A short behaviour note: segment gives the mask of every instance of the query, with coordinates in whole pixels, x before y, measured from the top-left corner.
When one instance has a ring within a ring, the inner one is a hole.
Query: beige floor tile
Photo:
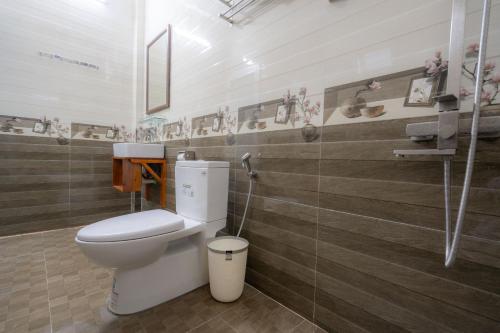
[[[292,333],[326,333],[326,331],[310,322],[306,320],[303,321],[303,322],[292,330]]]
[[[242,297],[234,303],[225,303],[217,302],[211,297],[209,287],[205,286],[148,310],[128,316],[117,316],[107,310],[106,301],[112,285],[112,270],[97,266],[86,258],[74,242],[74,238],[79,228],[72,228],[14,237],[0,238],[0,332],[55,333],[172,333],[192,331],[197,332],[289,332],[295,328],[295,333],[307,332],[309,326],[301,325],[301,318],[252,287],[246,284]]]
[[[289,332],[303,321],[303,318],[263,294],[259,294],[251,298],[244,300],[222,315],[222,318],[233,328],[238,332],[250,333],[251,332]]]
[[[189,332],[198,333],[210,332],[217,333],[234,333],[238,332],[236,331],[227,324],[224,320],[219,317],[217,317],[213,319],[196,328]]]
[[[41,233],[33,233],[35,234],[30,234],[15,236],[4,237],[0,238],[0,257],[7,258],[42,252],[44,248],[44,245]]]

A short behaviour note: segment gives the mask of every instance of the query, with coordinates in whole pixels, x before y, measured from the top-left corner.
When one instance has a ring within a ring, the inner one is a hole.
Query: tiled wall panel
[[[418,118],[361,125],[329,126],[323,128],[319,199],[317,283],[316,288],[317,311],[315,319],[320,325],[342,331],[346,321],[367,331],[496,331],[499,327],[498,305],[500,300],[498,285],[500,239],[497,231],[500,220],[496,209],[499,201],[497,179],[500,169],[495,159],[498,144],[481,140],[478,149],[480,155],[494,157],[477,161],[460,251],[455,266],[450,269],[444,269],[444,220],[442,174],[442,161],[425,158],[397,159],[390,153],[395,146],[426,146],[409,143],[403,133],[406,123],[426,120]],[[457,207],[464,166],[463,159],[459,157],[454,165],[453,207]],[[460,144],[461,155],[467,150],[467,144]],[[332,320],[332,315],[343,317],[341,321]]]
[[[435,158],[419,158],[397,159],[391,153],[395,146],[422,148],[430,144],[415,144],[406,139],[404,129],[408,123],[433,120],[432,116],[361,124],[322,127],[322,136],[312,143],[304,142],[299,130],[237,135],[234,145],[227,145],[223,137],[193,139],[188,146],[183,140],[166,143],[170,165],[169,176],[173,177],[176,151],[187,149],[195,151],[198,158],[231,161],[231,180],[226,233],[236,234],[242,217],[248,188],[248,179],[239,162],[239,156],[245,152],[252,153],[252,165],[259,173],[243,233],[250,243],[246,280],[251,284],[329,331],[336,332],[441,332],[498,331],[500,319],[497,309],[500,301],[500,251],[500,218],[497,213],[500,166],[496,160],[498,145],[497,141],[480,141],[469,207],[457,262],[452,269],[444,269],[444,213],[442,183],[442,162]],[[465,166],[464,159],[468,138],[462,137],[460,153],[453,165],[454,201],[455,209]],[[171,177],[168,199],[169,209],[175,210],[174,182]],[[483,115],[496,115],[500,111],[489,111]]]
[[[24,136],[0,135],[0,236],[68,227],[91,223],[102,219],[130,212],[130,194],[116,192],[111,186],[112,178],[111,170],[112,143],[81,140],[73,140],[67,145],[59,145],[55,139]]]

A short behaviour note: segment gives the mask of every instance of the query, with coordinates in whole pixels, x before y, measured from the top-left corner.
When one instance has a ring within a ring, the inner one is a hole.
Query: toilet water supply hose
[[[246,219],[247,212],[249,205],[250,200],[253,188],[253,181],[254,181],[252,176],[249,176],[249,189],[243,216],[242,219],[239,230],[236,237],[239,237]]]
[[[451,161],[449,157],[444,160],[444,181],[445,203],[445,228],[446,226],[445,239],[446,246],[445,253],[445,267],[450,268],[455,261],[462,231],[470,189],[471,182],[474,166],[480,116],[480,109],[484,69],[486,54],[486,45],[488,32],[489,18],[489,12],[491,4],[491,0],[485,0],[484,2],[479,52],[477,67],[477,76],[475,84],[473,114],[470,143],[467,160],[464,182],[455,228],[452,241],[451,227],[451,204],[450,200],[451,188]]]

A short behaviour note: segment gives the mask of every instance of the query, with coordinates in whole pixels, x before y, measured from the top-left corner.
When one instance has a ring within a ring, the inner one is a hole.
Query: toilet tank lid
[[[119,216],[107,219],[94,223],[83,228],[78,232],[76,237],[78,240],[90,242],[104,242],[121,241],[151,237],[180,230],[184,228],[184,223],[183,218],[173,213],[159,209]]]
[[[176,166],[182,167],[201,168],[229,168],[230,163],[226,161],[216,161],[194,160],[186,160],[184,161],[178,161],[176,162]]]

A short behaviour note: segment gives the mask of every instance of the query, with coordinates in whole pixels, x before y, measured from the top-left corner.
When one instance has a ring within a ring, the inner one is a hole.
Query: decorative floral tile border
[[[287,90],[282,98],[263,102],[256,104],[240,107],[238,110],[238,125],[237,134],[243,134],[272,131],[278,131],[296,129],[302,129],[304,140],[308,142],[316,140],[319,136],[317,135],[318,129],[322,124],[322,119],[323,111],[322,104],[323,94],[309,95],[306,86],[296,90]]]
[[[193,117],[191,121],[191,138],[195,139],[207,137],[226,136],[235,134],[237,131],[238,117],[238,113],[234,111],[231,111],[229,106],[220,106],[216,112],[204,115]]]
[[[61,121],[59,118],[55,117],[51,119],[46,117],[36,118],[21,117],[14,115],[0,115],[0,134],[13,135],[56,138],[58,143],[62,145],[69,143],[70,130],[69,125]]]
[[[115,125],[113,126],[107,126],[95,124],[73,123],[71,125],[71,139],[88,140],[102,141],[117,142],[135,142],[135,135],[123,125],[119,127]]]
[[[64,145],[69,144],[71,139],[120,142],[135,142],[135,134],[124,125],[119,127],[94,124],[73,123],[68,124],[55,117],[51,119],[46,117],[36,118],[20,117],[13,115],[0,115],[0,134],[55,138],[59,144]]]

